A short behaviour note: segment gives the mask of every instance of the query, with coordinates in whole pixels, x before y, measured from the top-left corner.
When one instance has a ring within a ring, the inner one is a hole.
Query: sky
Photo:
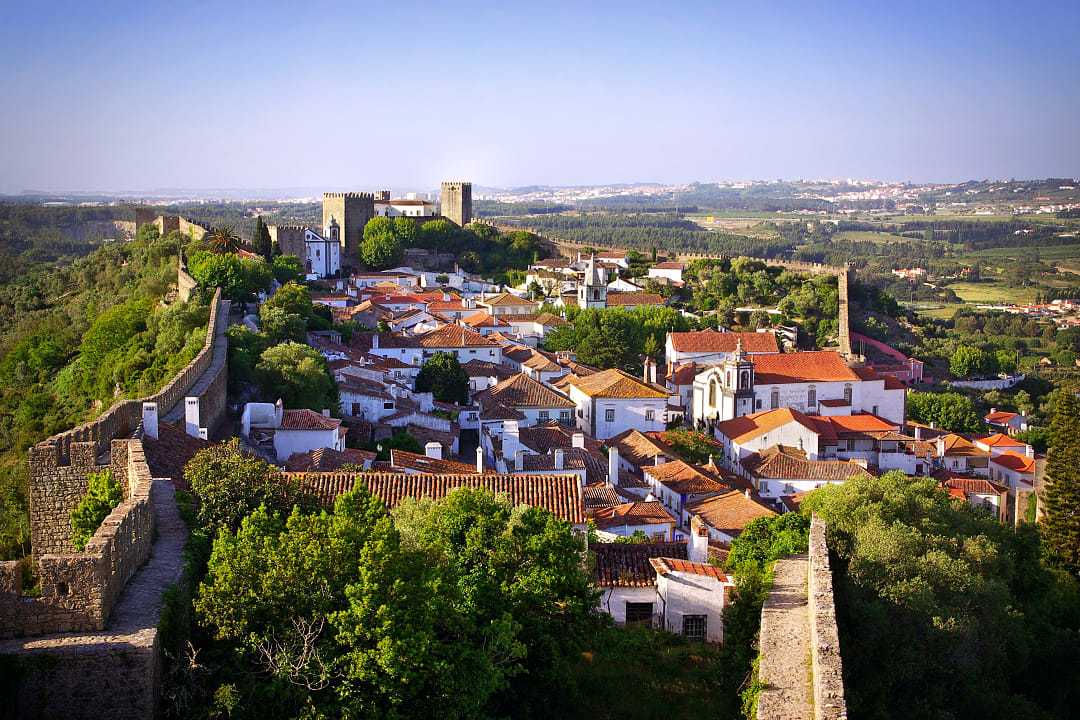
[[[167,188],[433,189],[441,179],[468,179],[480,186],[571,185],[648,181],[668,183],[738,179],[854,178],[920,182],[1080,176],[1080,2],[633,2],[291,2],[287,3],[101,2],[11,3],[0,28],[0,191],[148,191]]]

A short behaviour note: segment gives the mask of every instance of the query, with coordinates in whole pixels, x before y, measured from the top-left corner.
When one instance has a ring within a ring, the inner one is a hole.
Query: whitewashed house
[[[583,377],[569,376],[566,380],[569,396],[576,406],[576,421],[579,428],[598,440],[604,440],[630,429],[635,429],[644,432],[665,430],[665,413],[669,395],[667,389],[652,383],[647,383],[619,369],[609,369]]]

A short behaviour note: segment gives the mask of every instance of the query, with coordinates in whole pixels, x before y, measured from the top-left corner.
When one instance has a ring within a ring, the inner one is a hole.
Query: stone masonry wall
[[[826,541],[826,524],[816,517],[812,518],[808,550],[809,560],[808,595],[809,607],[812,683],[815,720],[841,720],[847,717],[843,680],[843,675],[828,547]]]
[[[37,597],[22,597],[20,562],[16,561],[0,563],[0,638],[103,629],[113,606],[126,583],[149,556],[154,534],[153,509],[150,496],[153,482],[140,439],[113,441],[111,470],[124,489],[125,499],[109,514],[81,552],[71,549],[53,553],[42,553],[37,556],[37,569],[41,594]],[[56,458],[47,458],[40,451],[36,459],[47,471],[49,465],[59,471],[55,476],[60,483],[71,484],[72,478],[65,472],[71,468],[55,465]],[[86,458],[93,445],[76,445],[72,448],[76,458]],[[73,466],[85,471],[89,466],[80,464]],[[106,469],[93,464],[94,471]]]

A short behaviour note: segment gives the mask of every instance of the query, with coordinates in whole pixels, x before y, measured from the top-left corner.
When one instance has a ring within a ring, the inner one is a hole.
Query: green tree
[[[979,432],[984,427],[971,399],[959,393],[909,392],[907,396],[907,410],[911,419],[927,424],[933,423],[936,427],[956,432]]]
[[[1065,393],[1058,399],[1050,427],[1046,471],[1046,483],[1041,495],[1045,507],[1043,533],[1048,549],[1061,564],[1075,575],[1080,575],[1080,403],[1072,393]]]
[[[368,221],[364,229],[364,236],[359,248],[360,260],[366,267],[377,270],[385,269],[398,264],[402,255],[402,245],[395,232],[394,223],[389,217],[377,216]]]
[[[418,231],[416,222],[408,217],[402,216],[394,217],[393,224],[393,233],[403,247],[412,247],[417,241]]]
[[[271,266],[274,277],[279,283],[284,284],[291,282],[298,282],[305,276],[304,267],[299,258],[294,255],[277,255],[273,257]]]
[[[226,443],[211,446],[196,453],[185,466],[184,476],[197,500],[197,517],[200,527],[205,528],[211,538],[221,530],[236,531],[245,517],[261,505],[277,512],[288,513],[296,505],[310,511],[313,501],[291,481],[279,473],[278,469],[259,458],[241,451],[238,439],[234,438]]]
[[[1017,367],[1017,360],[1015,352],[1008,350],[997,350],[994,355],[996,368],[1000,372],[1008,374],[1015,374]]]
[[[255,253],[261,256],[269,263],[272,257],[272,243],[270,235],[261,215],[256,218],[256,226],[252,238],[252,248]]]
[[[269,289],[272,278],[271,267],[265,261],[246,258],[241,258],[233,254],[217,254],[206,252],[195,252],[189,261],[189,272],[202,287],[209,288],[219,287],[227,298],[245,302],[253,300],[256,293]]]
[[[463,405],[469,402],[469,376],[462,368],[455,353],[447,352],[438,352],[425,361],[416,379],[415,388],[417,392],[432,392],[437,401]]]
[[[295,282],[289,282],[282,286],[263,306],[278,307],[282,308],[286,313],[298,315],[306,321],[310,319],[314,313],[310,293],[307,287]]]
[[[232,226],[223,225],[212,228],[205,236],[204,241],[211,250],[216,253],[236,253],[240,248],[241,239]]]
[[[337,386],[329,372],[325,358],[317,351],[306,345],[293,342],[286,342],[269,348],[263,352],[255,369],[257,381],[264,397],[271,399],[280,398],[287,408],[308,408],[316,410],[328,409],[337,410],[339,406]]]
[[[86,494],[71,512],[70,517],[72,532],[71,541],[77,549],[81,551],[109,514],[123,499],[122,488],[109,469],[103,471],[87,474],[88,488]]]
[[[950,357],[950,371],[955,377],[964,378],[988,374],[994,365],[994,357],[979,348],[963,345],[959,345]]]
[[[671,446],[677,455],[685,461],[694,464],[706,464],[713,455],[719,455],[722,451],[708,435],[700,431],[683,428],[678,428],[666,431],[663,435],[663,441]]]

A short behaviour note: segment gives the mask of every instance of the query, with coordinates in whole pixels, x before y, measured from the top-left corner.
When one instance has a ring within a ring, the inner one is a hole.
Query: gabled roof
[[[1025,474],[1031,474],[1035,472],[1036,466],[1036,462],[1034,458],[1030,458],[1010,450],[991,457],[990,462],[1018,473]]]
[[[721,480],[719,473],[707,472],[706,468],[693,466],[681,460],[676,460],[659,465],[642,467],[642,471],[679,495],[718,493],[729,491],[732,486]]]
[[[528,299],[519,297],[507,292],[503,292],[492,297],[477,301],[478,303],[492,307],[518,307],[523,306],[534,307],[538,307],[539,303]]]
[[[681,363],[675,366],[667,375],[668,381],[674,386],[683,386],[692,385],[695,378],[699,371],[697,364],[693,362],[688,363]]]
[[[785,407],[755,413],[738,417],[718,423],[715,430],[735,443],[742,443],[793,422],[798,423],[816,434],[835,437],[834,433],[829,435],[828,425],[822,426],[809,416],[794,409]]]
[[[1021,441],[1001,433],[996,433],[987,437],[977,439],[976,442],[983,445],[991,447],[1011,447],[1026,448],[1027,444]]]
[[[500,379],[505,379],[515,374],[503,365],[477,359],[473,359],[461,364],[461,366],[470,377],[495,377]]]
[[[831,426],[831,431],[834,436],[840,438],[869,434],[896,433],[900,426],[870,413],[862,412],[849,415],[827,416],[810,416],[819,426],[826,425]],[[822,431],[827,435],[830,431]]]
[[[649,561],[653,558],[662,557],[687,559],[687,543],[598,543],[591,546],[590,550],[595,558],[595,582],[600,587],[651,587],[655,585],[656,572]]]
[[[664,300],[660,294],[645,292],[632,292],[610,291],[607,294],[606,304],[610,307],[650,305],[664,305]]]
[[[674,454],[670,447],[657,439],[635,429],[629,429],[610,438],[605,443],[608,447],[615,447],[622,458],[634,465],[641,466],[653,463],[653,459],[658,456],[663,456],[667,458],[674,458]]]
[[[677,524],[677,520],[667,509],[663,504],[657,501],[638,501],[624,503],[595,510],[592,515],[593,522],[598,529],[605,529],[633,525]]]
[[[699,516],[707,525],[729,536],[737,536],[753,519],[777,515],[774,511],[749,497],[744,492],[737,490],[730,490],[721,494],[687,505],[685,509],[689,514]]]
[[[672,269],[683,270],[686,268],[686,264],[682,262],[672,261],[666,261],[651,265],[651,269]]]
[[[177,487],[185,490],[190,487],[184,476],[185,465],[195,454],[211,445],[209,441],[190,436],[179,426],[163,421],[159,421],[157,439],[143,435],[142,439],[146,461],[154,477],[170,477]]]
[[[985,478],[954,474],[947,471],[938,471],[933,474],[934,479],[938,480],[942,487],[952,490],[958,490],[965,494],[1000,495],[1008,492],[1008,487],[992,482]]]
[[[817,382],[857,382],[862,379],[853,369],[849,368],[841,355],[832,351],[808,351],[782,354],[764,354],[751,356],[755,371],[755,384],[759,385]]]
[[[565,372],[564,368],[546,354],[539,351],[533,351],[530,357],[524,361],[523,366],[527,367],[537,372]]]
[[[595,398],[620,399],[628,399],[667,398],[670,394],[665,388],[645,382],[621,370],[613,368],[584,377],[571,378],[570,383],[585,395]]]
[[[498,343],[470,329],[454,324],[448,324],[417,337],[417,341],[420,347],[429,348],[487,347],[492,348],[500,347]]]
[[[804,454],[797,450],[780,446],[773,446],[763,451],[752,454],[742,460],[742,464],[753,476],[763,479],[788,480],[806,480],[828,482],[846,481],[861,476],[870,476],[869,472],[858,464],[844,460],[808,460]]]
[[[481,310],[464,317],[462,321],[471,328],[484,327],[505,327],[508,325],[505,321],[490,314],[486,311]]]
[[[622,500],[614,488],[605,482],[600,483],[587,484],[582,489],[585,508],[588,513],[588,511],[620,504]]]
[[[741,339],[744,351],[750,353],[778,353],[779,349],[775,335],[770,332],[765,333],[751,332],[721,332],[712,330],[685,332],[671,332],[667,336],[676,352],[735,353],[738,341]]]
[[[525,446],[542,454],[555,449],[570,449],[573,445],[573,436],[581,431],[576,428],[567,427],[552,421],[546,424],[541,424],[519,428],[519,441]],[[602,443],[583,433],[585,448],[594,452],[600,449]]]
[[[513,505],[527,505],[548,510],[560,519],[573,524],[585,523],[584,509],[578,478],[574,475],[546,475],[458,474],[378,473],[302,473],[294,475],[301,487],[312,493],[325,505],[331,505],[338,496],[359,486],[364,486],[391,510],[407,497],[440,499],[453,489],[460,487],[482,488],[496,494],[505,494]]]
[[[997,411],[986,414],[984,417],[984,421],[991,424],[1006,424],[1019,416],[1018,413],[1005,411]]]
[[[543,383],[534,379],[523,373],[519,373],[477,394],[476,401],[485,408],[492,404],[499,404],[514,408],[550,408],[569,409],[577,407],[570,399],[554,390]]]
[[[420,454],[392,448],[390,452],[390,468],[426,473],[477,474],[476,467],[470,464],[448,459],[432,458],[424,454]]]
[[[663,576],[676,572],[698,575],[712,578],[724,582],[733,582],[733,578],[727,575],[719,568],[711,564],[701,563],[675,558],[660,557],[651,559],[651,565],[657,573]]]
[[[283,413],[280,429],[285,430],[313,430],[320,431],[337,429],[341,424],[341,419],[329,417],[309,409],[285,409]]]
[[[285,463],[285,469],[290,472],[326,472],[338,470],[344,465],[353,465],[364,466],[365,461],[369,463],[375,460],[376,453],[371,451],[356,449],[347,449],[343,451],[339,451],[332,448],[319,448],[306,452],[292,454]]]

